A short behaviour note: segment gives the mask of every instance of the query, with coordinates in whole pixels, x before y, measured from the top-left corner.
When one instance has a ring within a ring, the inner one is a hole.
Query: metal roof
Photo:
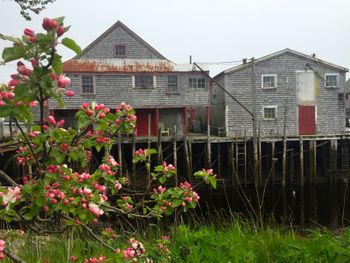
[[[187,72],[200,71],[191,64],[176,64],[167,60],[149,59],[119,59],[73,59],[66,61],[63,65],[63,71],[67,73],[70,72],[84,73],[82,72],[91,73],[127,73],[140,72],[138,73],[147,72]],[[205,65],[201,65],[207,70],[209,68]]]
[[[300,57],[314,61],[318,63],[320,63],[340,71],[347,72],[350,70],[348,69],[331,63],[303,53],[287,48],[282,50],[263,57],[259,58],[255,60],[255,64],[257,64],[271,59],[286,53],[290,53]],[[246,63],[231,68],[224,71],[218,74],[216,77],[226,73],[230,73],[234,72],[250,67],[251,63]]]

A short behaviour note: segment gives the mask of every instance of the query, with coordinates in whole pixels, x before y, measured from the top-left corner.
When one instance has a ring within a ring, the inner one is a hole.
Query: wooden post
[[[235,168],[236,166],[235,171],[237,175],[237,179],[239,175],[239,157],[238,153],[239,155],[238,150],[238,133],[236,130],[235,135],[236,133],[235,142]],[[237,183],[239,183],[238,181]]]
[[[300,150],[300,156],[299,154],[300,160],[300,181],[301,187],[304,187],[304,145],[302,136],[300,136],[299,142],[300,148],[299,146]]]
[[[163,162],[162,148],[161,127],[158,128],[157,145],[157,158],[158,164],[162,164]]]
[[[222,171],[221,156],[221,143],[219,143],[221,142],[217,143],[217,157],[218,167],[218,171],[217,171],[220,176],[222,176]]]
[[[210,116],[211,112],[210,111],[210,107],[207,107],[207,168],[211,168],[212,161],[211,160],[211,149],[210,132]]]
[[[173,164],[176,170],[175,177],[174,176],[175,180],[175,186],[178,186],[178,182],[177,165],[177,128],[175,124],[174,126],[174,130],[175,134],[174,132],[173,143],[173,156],[174,164]]]
[[[337,168],[337,139],[332,139],[331,142],[331,150],[330,148],[331,152],[330,154],[331,158],[331,165],[330,165],[332,170],[336,170]]]
[[[282,187],[285,187],[286,183],[286,165],[287,149],[287,143],[285,135],[283,138],[283,147],[282,164]]]
[[[257,165],[258,171],[258,185],[261,186],[262,182],[262,149],[261,134],[261,130],[259,125],[258,130],[258,167]]]
[[[235,172],[236,174],[235,167],[235,163],[234,152],[235,154],[234,143],[232,142],[230,143],[229,154],[229,159],[230,169],[232,180],[232,186],[236,185],[235,184],[235,178],[236,180]]]
[[[147,125],[148,131],[148,149],[151,149],[151,113],[148,113],[148,127]],[[151,181],[151,157],[152,156],[148,155],[148,160],[147,173],[147,177],[148,183],[147,183],[148,185]]]
[[[118,135],[118,140],[117,144],[118,152],[118,157],[119,169],[119,173],[122,177],[123,173],[123,165],[122,156],[122,152],[121,137],[119,133]],[[129,177],[128,179],[130,179]]]
[[[188,149],[189,161],[190,167],[189,171],[192,178],[193,172],[193,161],[192,144],[191,139],[188,139]]]
[[[276,162],[275,157],[275,140],[273,139],[271,143],[271,174],[273,185],[275,184],[275,166]]]
[[[245,187],[247,184],[247,141],[246,130],[244,133],[244,177]]]
[[[190,161],[188,145],[188,139],[186,134],[184,137],[184,150],[185,158],[186,168],[185,166],[186,170],[187,178],[191,178],[192,174]]]
[[[313,172],[312,177],[313,175],[313,181],[316,182],[317,172],[317,141],[315,140],[312,141],[313,155],[313,166],[312,164],[313,168]]]
[[[310,177],[310,182],[314,183],[316,178],[316,145],[316,141],[314,140],[310,140],[309,143],[309,157],[310,163],[309,161]]]
[[[135,133],[133,133],[132,140],[132,159],[133,159],[135,154],[136,148],[136,138]],[[133,180],[136,176],[136,165],[133,161],[132,163],[132,174]]]
[[[290,156],[290,163],[289,161],[290,169],[289,167],[290,174],[289,176],[290,180],[290,184],[293,184],[294,178],[294,149],[295,148],[291,149]]]
[[[1,142],[4,138],[4,118],[0,118],[0,140]]]

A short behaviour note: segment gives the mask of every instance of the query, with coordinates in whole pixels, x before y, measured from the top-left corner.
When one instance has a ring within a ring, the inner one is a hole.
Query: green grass
[[[229,225],[223,226],[193,226],[181,225],[173,228],[170,232],[171,242],[167,245],[172,253],[172,260],[159,260],[156,243],[164,233],[158,230],[148,231],[146,236],[138,238],[144,245],[150,256],[156,262],[239,262],[313,262],[341,262],[350,262],[350,229],[344,229],[342,233],[336,235],[326,230],[315,230],[303,235],[297,234],[291,230],[285,231],[269,227],[254,227],[248,223],[236,221]],[[49,263],[59,262],[67,262],[68,240],[66,236],[32,237],[28,235],[22,239],[15,237],[7,236],[8,247],[28,262],[42,262],[47,258]],[[105,262],[123,262],[122,255],[114,253],[103,247],[97,241],[76,232],[71,247],[71,254],[81,259],[104,254],[107,258]],[[120,236],[113,242],[113,247],[123,249],[127,246],[126,240],[130,237]]]

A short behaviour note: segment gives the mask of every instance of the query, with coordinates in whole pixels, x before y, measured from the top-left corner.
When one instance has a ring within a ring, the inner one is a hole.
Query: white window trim
[[[80,75],[80,84],[81,94],[84,95],[95,95],[96,93],[96,84],[95,75],[89,74],[84,74]],[[83,92],[83,82],[82,80],[83,76],[92,76],[93,80],[93,93],[87,93]]]
[[[339,86],[339,74],[337,73],[326,73],[324,76],[324,87],[327,88],[338,88]],[[326,86],[326,76],[336,76],[337,78],[337,82],[336,86]]]
[[[261,77],[261,88],[265,90],[276,89],[277,87],[277,74],[262,74]],[[264,80],[263,82],[264,77],[274,77],[275,81],[274,82],[274,87],[264,87]]]
[[[263,106],[262,109],[263,120],[276,120],[277,118],[277,105],[269,105],[267,106]],[[267,108],[274,108],[275,110],[275,118],[265,118],[265,109]]]

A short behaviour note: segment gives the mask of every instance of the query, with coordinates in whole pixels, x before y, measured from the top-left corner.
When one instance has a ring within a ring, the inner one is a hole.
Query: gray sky
[[[49,17],[66,16],[65,24],[72,26],[67,36],[74,38],[79,45],[84,48],[118,20],[120,20],[166,57],[176,63],[188,63],[190,54],[195,62],[212,62],[235,61],[245,57],[261,57],[288,47],[307,54],[316,53],[317,57],[350,69],[350,54],[349,50],[350,34],[349,0],[175,0],[130,0],[126,1],[114,0],[58,0],[53,4],[48,5],[46,10],[39,15],[33,15],[33,20],[29,22],[25,21],[19,14],[19,6],[12,0],[0,0],[0,33],[17,36],[21,35],[25,26],[40,32],[42,17]],[[0,67],[0,82],[9,81],[9,75],[16,70],[13,62],[8,65]],[[211,75],[217,74],[222,70],[234,65],[210,66]],[[73,54],[62,47],[60,51],[65,60],[71,58]],[[7,46],[10,42],[0,41],[0,53]]]

